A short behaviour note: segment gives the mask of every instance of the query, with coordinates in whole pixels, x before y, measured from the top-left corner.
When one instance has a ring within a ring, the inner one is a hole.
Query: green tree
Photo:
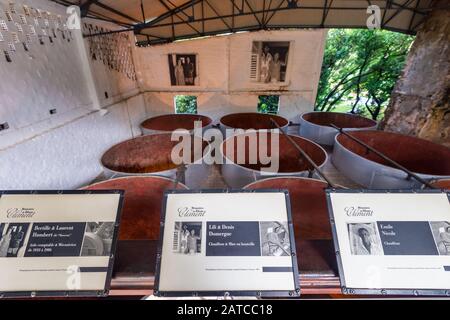
[[[175,97],[175,103],[176,113],[184,113],[197,114],[197,97],[195,96],[182,95],[178,95],[176,96]]]
[[[376,120],[380,120],[389,101],[390,94],[403,67],[410,47],[415,37],[383,30],[353,29],[331,29],[328,34],[324,55],[322,69],[315,106],[315,110],[322,111],[336,111],[358,113]]]
[[[259,99],[257,109],[258,112],[263,113],[277,114],[279,109],[279,96],[275,95],[266,95],[262,96],[259,96]]]

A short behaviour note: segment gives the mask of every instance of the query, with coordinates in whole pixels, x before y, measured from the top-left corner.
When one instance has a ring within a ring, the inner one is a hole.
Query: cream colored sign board
[[[237,292],[288,291],[296,293],[298,286],[296,258],[291,256],[295,249],[292,231],[288,223],[290,216],[286,201],[286,194],[282,192],[218,193],[175,193],[167,195],[166,201],[161,261],[159,267],[158,292],[196,292],[201,295],[207,292]]]
[[[0,293],[22,292],[91,291],[104,291],[107,280],[108,269],[112,267],[110,257],[117,231],[116,223],[121,196],[120,193],[105,192],[95,193],[72,192],[65,194],[0,194]]]
[[[447,193],[413,193],[386,193],[378,192],[370,193],[330,192],[329,197],[334,222],[335,244],[341,269],[341,283],[347,293],[353,293],[352,289],[367,289],[383,294],[391,290],[404,290],[404,294],[417,293],[421,290],[445,290],[438,292],[443,295],[450,287],[450,207]]]

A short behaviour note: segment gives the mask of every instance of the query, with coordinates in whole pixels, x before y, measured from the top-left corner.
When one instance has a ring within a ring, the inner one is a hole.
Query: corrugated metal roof
[[[368,6],[378,6],[381,28],[409,34],[415,34],[426,16],[439,1],[433,0],[278,0],[81,0],[53,0],[64,5],[74,4],[79,5],[83,16],[112,21],[134,31],[140,44],[153,44],[169,42],[176,40],[243,31],[295,28],[366,28],[368,20],[372,13]]]

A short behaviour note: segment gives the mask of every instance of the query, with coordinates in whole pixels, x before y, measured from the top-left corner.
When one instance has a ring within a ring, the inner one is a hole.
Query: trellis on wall
[[[67,16],[53,13],[48,11],[26,5],[21,5],[13,2],[6,3],[0,3],[0,49],[4,56],[5,61],[9,63],[13,62],[19,49],[27,53],[31,57],[30,53],[34,50],[39,50],[35,45],[52,45],[66,43],[70,42],[73,38],[72,32],[68,29],[66,24]]]
[[[131,80],[136,81],[136,76],[135,67],[132,58],[131,44],[129,36],[127,33],[112,33],[99,36],[94,36],[86,37],[89,47],[90,56],[92,60],[100,61],[111,70],[114,70],[125,75]],[[90,35],[100,33],[106,33],[111,31],[99,26],[87,23],[83,23],[83,34],[89,34]]]

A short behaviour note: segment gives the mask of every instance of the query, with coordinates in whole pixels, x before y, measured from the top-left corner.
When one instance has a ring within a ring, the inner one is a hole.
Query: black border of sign
[[[110,288],[116,250],[118,239],[124,196],[124,191],[112,189],[110,190],[24,190],[18,190],[4,191],[0,190],[0,199],[2,195],[15,195],[40,194],[44,195],[61,194],[67,195],[82,194],[120,194],[118,205],[114,229],[113,240],[111,246],[111,252],[106,279],[105,282],[104,290],[84,290],[76,291],[78,290],[56,291],[18,291],[4,292],[0,291],[0,299],[13,298],[23,298],[54,297],[104,297],[108,296]]]
[[[254,296],[258,298],[298,298],[300,295],[300,287],[295,240],[289,193],[287,189],[262,189],[254,190],[220,189],[209,189],[205,190],[169,190],[165,192],[163,200],[160,225],[160,238],[158,244],[158,248],[156,262],[156,267],[154,287],[154,295],[160,297],[183,297],[220,296],[224,297],[243,296]],[[207,193],[260,193],[263,192],[283,193],[285,194],[289,234],[291,249],[291,254],[295,291],[283,291],[279,290],[271,291],[159,291],[159,283],[162,254],[166,210],[167,198],[169,194],[184,194]]]
[[[358,295],[381,295],[420,296],[450,296],[450,289],[394,289],[386,288],[378,289],[356,288],[347,288],[346,286],[345,277],[342,260],[340,254],[340,250],[333,210],[330,194],[333,193],[351,193],[356,194],[360,193],[379,194],[415,194],[413,193],[422,194],[447,194],[450,203],[450,191],[436,189],[434,190],[426,190],[422,189],[418,190],[375,190],[353,189],[337,189],[331,188],[326,190],[327,203],[334,244],[336,258],[338,267],[341,286],[341,290],[343,294]]]

